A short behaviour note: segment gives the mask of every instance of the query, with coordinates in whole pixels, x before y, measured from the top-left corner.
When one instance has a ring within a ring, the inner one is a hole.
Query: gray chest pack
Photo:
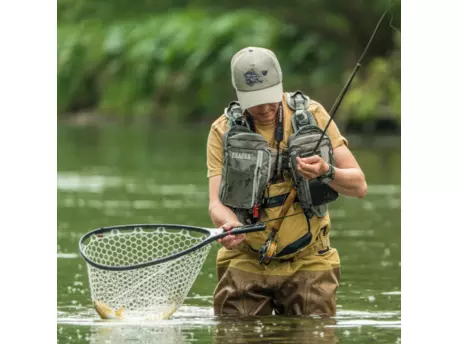
[[[255,133],[242,112],[239,103],[234,101],[229,104],[224,113],[228,120],[228,128],[223,139],[223,165],[220,192],[220,198],[222,203],[234,210],[241,222],[246,223],[256,222],[263,204],[269,204],[269,199],[264,199],[264,192],[276,171],[272,168],[278,152],[269,147],[267,142],[262,135]],[[293,132],[288,139],[288,146],[286,150],[280,153],[283,161],[280,165],[280,171],[287,169],[292,176],[297,190],[297,198],[307,217],[317,216],[322,217],[327,211],[327,204],[337,199],[338,193],[327,185],[317,180],[306,180],[296,170],[296,157],[306,157],[311,156],[323,132],[316,124],[313,114],[308,110],[309,98],[299,91],[292,93],[287,93],[287,104],[295,112],[292,118],[292,126]],[[320,155],[327,163],[334,164],[331,142],[329,137],[325,134],[315,154]],[[280,116],[284,115],[280,110]]]

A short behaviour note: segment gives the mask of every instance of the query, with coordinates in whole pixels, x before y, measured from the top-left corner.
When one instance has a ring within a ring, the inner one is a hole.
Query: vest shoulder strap
[[[300,91],[294,92],[287,92],[287,103],[289,108],[296,112],[294,114],[292,117],[292,122],[293,132],[297,132],[301,128],[308,125],[312,125],[316,126],[316,122],[314,117],[312,113],[308,110],[310,99],[309,97],[305,95]]]
[[[228,121],[229,128],[230,128],[236,125],[240,125],[248,128],[249,130],[249,124],[244,117],[239,102],[236,101],[232,101],[224,110],[224,114]]]

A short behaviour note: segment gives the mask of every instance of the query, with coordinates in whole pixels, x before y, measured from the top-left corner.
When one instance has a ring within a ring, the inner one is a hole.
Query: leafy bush
[[[346,96],[345,100],[342,104],[342,110],[350,114],[355,117],[357,121],[363,121],[375,116],[387,118],[388,117],[394,118],[400,123],[401,111],[401,66],[400,37],[397,33],[395,37],[397,47],[388,58],[374,58],[365,69],[363,76],[358,76],[354,79],[351,87]]]
[[[97,21],[86,21],[81,24],[60,25],[58,33],[58,83],[59,87],[58,108],[60,112],[68,111],[75,107],[94,106],[100,111],[118,115],[137,114],[152,114],[155,104],[160,106],[161,112],[167,112],[169,106],[189,114],[199,111],[207,111],[222,102],[214,91],[214,84],[226,91],[231,90],[229,64],[232,54],[239,49],[248,45],[272,47],[278,38],[275,28],[279,23],[268,17],[255,15],[250,11],[241,11],[210,17],[201,11],[175,13],[152,17],[143,22],[125,21],[106,26]],[[251,27],[242,25],[248,20],[255,21]],[[157,112],[152,115],[162,117]]]
[[[122,117],[127,121],[143,118],[172,121],[191,121],[208,120],[219,115],[227,103],[235,98],[230,75],[230,59],[235,52],[246,46],[261,46],[274,50],[281,63],[284,76],[284,89],[289,90],[300,89],[329,107],[343,84],[336,83],[353,64],[366,43],[384,2],[378,0],[375,7],[361,0],[344,6],[329,0],[307,2],[294,9],[288,9],[276,3],[269,9],[237,9],[238,0],[229,1],[225,10],[206,0],[183,1],[171,0],[169,7],[154,1],[139,0],[134,7],[129,0],[121,0],[114,3],[98,0],[58,0],[58,112],[63,115],[89,109],[101,114]],[[381,29],[372,47],[368,55],[360,72],[342,105],[342,112],[366,120],[383,111],[400,116],[400,40],[394,41]],[[354,21],[362,13],[367,14],[361,21]],[[182,8],[188,2],[187,9]]]

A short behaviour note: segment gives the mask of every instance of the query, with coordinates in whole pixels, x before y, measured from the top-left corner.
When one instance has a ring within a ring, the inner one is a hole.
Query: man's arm
[[[354,197],[363,198],[366,194],[367,190],[367,186],[364,174],[353,155],[346,145],[342,145],[334,149],[335,171],[335,179],[328,184],[331,187],[336,191],[341,194]],[[313,179],[324,174],[329,170],[329,166],[322,158],[317,155],[307,158],[297,158],[298,166],[298,171],[308,180]]]
[[[219,191],[221,180],[221,175],[217,175],[209,178],[209,213],[211,218],[214,225],[218,227],[222,227],[226,230],[242,225],[233,211],[229,208],[222,204],[219,198]],[[227,237],[218,240],[225,248],[229,249],[233,248],[240,243],[245,239],[245,234],[238,235],[228,235]]]
[[[338,146],[334,151],[335,169],[335,179],[329,183],[329,186],[339,193],[349,196],[364,198],[367,192],[367,185],[364,174],[352,153],[351,152],[346,145]],[[330,167],[327,166],[326,173]]]
[[[233,211],[222,203],[219,198],[219,191],[221,180],[221,175],[217,175],[209,178],[209,213],[212,220],[215,226],[219,227],[226,223],[231,222],[238,222],[237,217]]]

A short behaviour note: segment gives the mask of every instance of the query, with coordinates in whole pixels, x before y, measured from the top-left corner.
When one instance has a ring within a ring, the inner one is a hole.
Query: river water
[[[127,129],[109,125],[102,127],[77,127],[60,124],[58,128],[58,250],[57,254],[58,280],[57,338],[59,343],[359,343],[400,343],[401,331],[401,257],[400,181],[401,157],[399,137],[349,137],[350,147],[366,175],[368,190],[366,198],[361,200],[341,196],[330,208],[332,224],[331,244],[339,250],[342,266],[341,285],[337,293],[337,314],[333,319],[323,320],[314,318],[273,316],[244,318],[214,317],[212,310],[212,293],[216,283],[215,259],[218,243],[214,244],[202,270],[181,308],[169,320],[155,321],[101,321],[91,304],[86,265],[78,253],[78,241],[82,235],[92,229],[104,226],[134,223],[178,223],[212,228],[207,209],[207,184],[205,160],[205,150],[208,128],[199,126],[152,129]]]

